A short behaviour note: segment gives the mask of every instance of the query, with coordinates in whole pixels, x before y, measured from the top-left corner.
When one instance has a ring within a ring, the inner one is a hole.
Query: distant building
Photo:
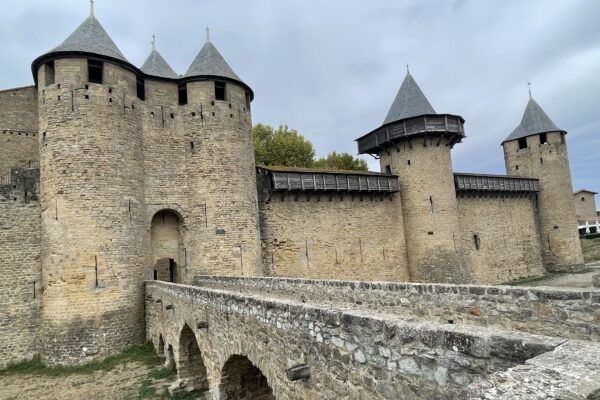
[[[578,224],[579,233],[582,235],[592,233],[596,233],[600,232],[600,220],[595,201],[595,195],[598,193],[586,189],[582,189],[575,192],[573,196]]]

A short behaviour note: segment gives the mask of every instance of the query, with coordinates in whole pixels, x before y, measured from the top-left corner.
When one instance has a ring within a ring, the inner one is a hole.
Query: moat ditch
[[[163,368],[163,361],[157,356],[151,342],[131,348],[118,355],[82,366],[68,367],[45,367],[38,358],[11,366],[0,371],[0,400],[43,399],[72,400],[77,399],[125,399],[129,400],[150,399],[194,400],[207,398],[205,392],[186,392],[170,395],[167,388],[176,378],[176,370]]]

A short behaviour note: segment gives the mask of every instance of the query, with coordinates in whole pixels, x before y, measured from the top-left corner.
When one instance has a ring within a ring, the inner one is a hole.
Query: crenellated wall
[[[20,167],[31,162],[36,164],[39,159],[39,151],[37,142],[38,120],[37,89],[33,86],[19,88],[0,91],[0,177],[10,172],[11,168]]]
[[[540,239],[538,233],[535,194],[493,193],[486,194],[462,192],[457,197],[461,234],[462,248],[475,281],[480,284],[499,284],[525,277],[542,275],[545,271],[542,260]]]

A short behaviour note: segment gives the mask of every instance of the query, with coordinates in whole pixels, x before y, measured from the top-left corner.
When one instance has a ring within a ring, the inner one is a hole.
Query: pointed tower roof
[[[93,5],[93,1],[90,1],[90,14],[61,44],[44,54],[36,58],[32,64],[32,72],[37,83],[37,67],[43,62],[56,56],[60,56],[65,54],[83,54],[100,55],[133,67],[120,50],[94,15]]]
[[[94,15],[91,7],[90,16],[79,25],[72,34],[65,39],[61,44],[50,51],[49,53],[60,52],[83,52],[102,55],[114,58],[118,60],[128,62],[127,60],[103,27]]]
[[[156,41],[153,35],[152,46],[152,50],[140,69],[143,72],[149,75],[164,78],[174,79],[178,79],[179,75],[173,70],[167,62],[162,56],[156,49]]]
[[[184,76],[186,77],[195,76],[210,76],[223,77],[239,81],[241,80],[228,64],[213,44],[208,39],[191,64]]]
[[[209,28],[206,28],[206,41],[183,77],[206,76],[221,77],[231,79],[243,83],[243,82],[231,68],[217,49],[210,40],[210,35]]]
[[[551,132],[566,132],[558,127],[556,125],[549,117],[534,99],[530,96],[529,101],[525,109],[521,122],[502,143],[537,134]]]
[[[410,73],[407,67],[407,74],[393,102],[383,123],[385,124],[404,119],[427,114],[436,114],[433,108]]]

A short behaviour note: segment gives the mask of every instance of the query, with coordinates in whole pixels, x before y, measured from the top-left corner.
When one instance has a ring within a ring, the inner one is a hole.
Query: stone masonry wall
[[[41,206],[43,240],[41,257],[42,263],[43,299],[41,330],[41,354],[44,361],[51,364],[78,364],[110,355],[143,340],[143,288],[145,251],[143,245],[146,225],[144,201],[142,132],[140,128],[140,107],[135,93],[131,93],[132,83],[135,88],[135,76],[128,71],[105,67],[105,84],[88,83],[84,59],[62,59],[55,62],[57,83],[39,87],[40,125]]]
[[[37,92],[34,86],[24,87],[0,91],[0,176],[10,172],[10,168],[19,167],[31,161],[35,163],[39,160],[39,152],[37,139],[38,123]]]
[[[575,217],[575,207],[573,201],[573,193],[566,140],[563,132],[551,132],[547,135],[547,143],[541,143],[540,134],[526,137],[527,147],[520,150],[517,139],[503,144],[506,169],[509,175],[531,176],[540,180],[540,191],[538,195],[538,216],[542,253],[545,267],[550,270],[564,270],[584,264]]]
[[[180,217],[180,260],[181,282],[189,282],[197,273],[216,273],[228,275],[256,275],[260,273],[260,249],[256,187],[250,111],[247,107],[245,90],[240,86],[227,82],[227,100],[215,100],[214,81],[187,82],[187,105],[178,105],[178,87],[176,83],[146,80],[146,99],[143,104],[142,121],[144,133],[144,159],[148,230],[153,216],[164,209],[174,212]]]
[[[472,195],[464,193],[458,194],[458,209],[460,218],[462,247],[475,281],[480,284],[499,284],[523,277],[542,275],[545,271],[542,261],[540,243],[536,219],[535,198],[528,196],[509,196],[500,194],[488,195]]]
[[[0,197],[0,343],[0,370],[8,364],[30,359],[39,352],[38,335],[40,298],[42,294],[41,285],[40,245],[41,239],[40,210],[39,203],[33,202],[26,204],[20,201],[3,201]]]
[[[180,356],[188,352],[180,346],[180,336],[186,325],[194,332],[205,368],[212,399],[222,399],[219,390],[224,364],[234,355],[245,356],[262,372],[277,399],[330,400],[342,398],[363,399],[452,399],[464,397],[468,384],[553,349],[565,340],[518,333],[508,333],[480,327],[465,327],[419,322],[407,322],[398,318],[356,310],[340,310],[287,300],[275,300],[262,297],[154,281],[146,283],[146,315],[147,337],[159,348],[160,336],[164,341],[164,348],[173,347],[180,378],[186,375],[182,369],[189,361]],[[285,370],[301,362],[310,367],[310,378],[291,382],[287,379]]]
[[[407,267],[406,245],[403,239],[404,231],[402,216],[397,206],[388,195],[346,194],[273,193],[271,197],[261,192],[260,199],[261,234],[265,275],[289,277],[309,277],[317,279],[359,279],[405,281],[410,279]]]
[[[423,282],[469,283],[473,281],[461,247],[459,218],[452,165],[450,139],[432,136],[404,140],[380,153],[380,165],[382,173],[389,169],[399,177],[401,208],[405,226],[408,260],[412,282]]]
[[[371,282],[332,281],[277,278],[196,277],[195,284],[204,287],[236,291],[248,294],[258,293],[271,297],[367,310],[397,315],[407,319],[429,320],[444,323],[486,326],[518,331],[583,340],[600,341],[600,289],[525,288],[504,286],[490,286]]]

